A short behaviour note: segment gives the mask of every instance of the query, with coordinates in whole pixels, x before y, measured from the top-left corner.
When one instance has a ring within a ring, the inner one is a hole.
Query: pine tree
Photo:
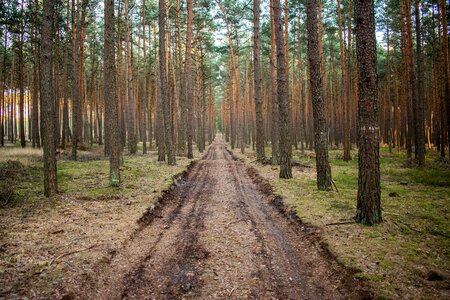
[[[55,0],[44,0],[43,5],[43,10],[42,31],[41,35],[42,39],[41,54],[41,102],[42,116],[41,121],[43,125],[43,129],[42,133],[43,139],[44,179],[44,193],[48,198],[58,191],[57,182],[57,176],[56,172],[57,168],[55,134],[53,123],[55,112],[54,94],[53,84],[54,80],[53,75],[53,38],[54,34],[53,29]]]
[[[273,0],[273,7],[275,31],[275,35],[277,51],[277,90],[279,113],[279,139],[280,161],[280,178],[292,178],[291,158],[292,154],[289,130],[290,124],[289,99],[288,83],[288,77],[286,71],[286,58],[285,41],[283,33],[283,23],[281,17],[281,13],[280,0]]]
[[[118,109],[118,99],[116,94],[115,81],[115,76],[116,72],[115,67],[115,42],[114,38],[115,34],[114,7],[114,0],[105,0],[104,11],[104,20],[105,24],[104,35],[104,97],[109,118],[108,123],[109,152],[110,168],[110,186],[120,186],[120,139],[119,132]]]
[[[317,18],[317,5],[316,0],[307,0],[306,4],[307,16],[308,44],[309,71],[310,75],[310,86],[313,108],[314,138],[314,143],[316,155],[317,181],[317,186],[319,190],[331,190],[332,188],[331,168],[329,164],[328,155],[328,131],[325,118],[325,106],[323,86],[321,72],[321,62],[319,52],[319,48]]]
[[[380,173],[379,150],[380,135],[379,120],[379,109],[377,85],[376,44],[375,31],[374,8],[373,0],[355,0],[355,6],[356,28],[356,45],[359,76],[358,89],[358,136],[359,154],[358,167],[359,165],[356,222],[368,225],[373,225],[382,221],[381,208]]]
[[[254,42],[253,46],[254,78],[254,99],[255,103],[256,123],[256,152],[258,160],[265,160],[264,137],[264,128],[263,111],[262,113],[263,106],[261,94],[260,62],[260,0],[253,0],[253,11],[254,15],[253,34]]]

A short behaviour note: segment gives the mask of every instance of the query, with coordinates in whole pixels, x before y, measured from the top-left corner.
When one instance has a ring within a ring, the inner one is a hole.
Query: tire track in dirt
[[[89,293],[83,294],[78,298],[101,299],[330,299],[361,298],[365,296],[358,282],[353,280],[350,273],[333,260],[322,255],[317,247],[305,237],[302,229],[280,213],[271,203],[273,197],[262,192],[242,162],[234,160],[221,140],[216,140],[208,150],[207,154],[188,173],[183,181],[174,186],[170,193],[166,194],[159,215],[148,218],[152,222],[147,222],[114,257],[106,268],[99,270],[100,274]]]

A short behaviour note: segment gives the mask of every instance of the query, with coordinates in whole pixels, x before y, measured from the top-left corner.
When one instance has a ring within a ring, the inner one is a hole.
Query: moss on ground
[[[324,242],[343,264],[360,271],[354,274],[356,279],[366,280],[373,285],[378,298],[442,298],[448,292],[450,263],[450,224],[449,220],[450,202],[450,165],[438,159],[438,153],[430,150],[427,154],[426,166],[419,168],[406,167],[406,158],[403,152],[390,153],[386,147],[380,150],[383,223],[372,228],[352,223],[356,208],[358,164],[356,151],[352,151],[353,160],[345,163],[342,159],[342,150],[331,150],[329,154],[332,168],[332,176],[340,192],[328,192],[318,191],[316,187],[314,152],[306,151],[302,154],[298,151],[293,151],[293,159],[301,162],[302,166],[293,168],[294,179],[284,180],[278,178],[278,167],[256,164],[254,151],[247,149],[244,155],[234,150],[235,154],[258,169],[260,174],[267,178],[274,187],[275,193],[283,196],[287,205],[293,208],[303,221],[322,228]],[[436,280],[430,276],[430,272],[435,272],[444,278]]]
[[[111,197],[120,198],[131,198],[148,196],[166,189],[172,182],[172,177],[184,170],[191,161],[183,157],[177,157],[177,166],[169,166],[164,162],[158,162],[156,151],[148,151],[147,155],[138,154],[134,155],[123,155],[124,164],[121,168],[121,187],[109,187],[109,160],[102,155],[102,149],[97,146],[87,151],[79,151],[79,161],[68,161],[70,150],[62,151],[58,156],[58,165],[57,169],[58,187],[62,197],[67,196],[88,200],[107,199]],[[24,205],[25,206],[44,200],[43,191],[42,150],[27,148],[23,149],[11,146],[0,150],[1,155],[0,164],[14,159],[25,166],[29,175],[23,180],[15,180],[14,190],[15,194],[13,202],[8,203],[8,206]],[[138,147],[142,148],[141,142]]]

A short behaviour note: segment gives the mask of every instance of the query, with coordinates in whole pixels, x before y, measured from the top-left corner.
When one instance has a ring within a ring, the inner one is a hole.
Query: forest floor
[[[353,271],[343,267],[320,244],[319,228],[306,225],[286,210],[281,199],[273,196],[271,186],[252,168],[234,158],[219,138],[213,143],[200,161],[192,163],[183,174],[174,178],[174,184],[155,201],[152,193],[159,194],[144,186],[151,183],[148,178],[168,178],[188,165],[184,160],[176,168],[165,172],[166,167],[150,161],[142,162],[143,158],[126,157],[130,173],[122,192],[104,196],[105,191],[92,191],[75,196],[80,184],[67,183],[65,195],[60,198],[1,210],[1,298],[62,299],[312,299],[372,298],[372,293],[362,280],[353,277]],[[95,172],[94,160],[89,160],[87,169],[78,170],[72,181],[87,180],[86,173]],[[71,175],[70,167],[73,162],[60,162],[60,171],[65,176]],[[107,170],[93,177],[107,180]],[[105,181],[96,188],[107,188]],[[145,169],[145,174],[134,174]]]
[[[305,150],[303,155],[299,149],[293,152],[294,163],[292,180],[278,179],[279,167],[257,163],[255,152],[251,149],[246,148],[243,154],[239,148],[234,150],[235,155],[242,161],[256,169],[273,187],[275,194],[281,196],[288,207],[306,224],[316,227],[320,232],[320,243],[343,265],[355,271],[354,277],[367,282],[373,289],[377,298],[384,299],[450,299],[450,161],[441,159],[436,151],[428,150],[426,165],[421,168],[406,166],[405,152],[396,152],[396,148],[391,154],[386,147],[380,151],[383,223],[373,227],[362,226],[354,223],[353,219],[356,209],[357,179],[358,168],[357,151],[352,151],[353,160],[348,162],[342,160],[343,150],[330,150],[330,160],[333,178],[339,191],[325,192],[317,190],[314,152]],[[266,148],[266,156],[271,157],[270,148]]]
[[[179,176],[193,161],[178,156],[177,166],[169,166],[164,162],[157,162],[157,151],[151,151],[146,155],[124,155],[124,166],[121,173],[123,183],[120,188],[108,187],[109,162],[103,156],[102,149],[98,146],[88,151],[79,151],[79,162],[69,161],[70,149],[58,154],[58,181],[60,194],[47,200],[43,195],[42,150],[28,148],[22,149],[12,145],[8,145],[0,151],[0,299],[60,299],[70,291],[81,278],[94,274],[95,266],[103,261],[108,261],[139,227],[137,221],[165,190],[171,186],[174,177]],[[200,153],[194,152],[195,159],[200,159]]]
[[[315,186],[314,156],[312,152],[294,152],[295,160],[302,162],[293,169],[294,180],[279,180],[277,167],[256,163],[253,150],[229,152],[219,136],[199,162],[178,157],[178,166],[172,167],[157,161],[154,150],[147,155],[124,156],[123,184],[120,189],[108,188],[108,161],[103,159],[100,148],[90,152],[81,152],[79,162],[68,161],[68,153],[59,153],[58,174],[62,194],[48,200],[42,196],[41,152],[37,150],[2,149],[0,157],[0,187],[2,206],[0,213],[0,299],[302,299],[423,298],[445,299],[450,295],[449,274],[450,235],[449,228],[450,173],[448,162],[438,162],[431,153],[425,169],[404,168],[402,154],[392,154],[382,150],[382,186],[384,222],[372,228],[352,223],[356,203],[357,161],[341,162],[338,151],[330,151],[333,175],[340,192],[317,192]]]

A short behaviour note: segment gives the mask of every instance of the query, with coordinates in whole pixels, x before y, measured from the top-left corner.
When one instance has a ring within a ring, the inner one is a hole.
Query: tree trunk
[[[81,56],[81,47],[85,46],[81,43],[82,37],[82,20],[83,16],[80,16],[80,6],[75,12],[75,0],[72,0],[72,27],[73,25],[72,34],[74,35],[73,40],[72,81],[72,160],[77,160],[77,148],[82,135],[82,116],[80,88],[81,84]],[[87,7],[87,0],[83,0],[83,6],[82,11],[86,5]]]
[[[24,15],[24,0],[21,0],[21,21],[20,30],[19,53],[19,87],[20,91],[19,110],[19,120],[21,147],[26,147],[25,128],[25,120],[24,111],[25,107],[24,98],[24,63],[23,54],[24,32],[25,28],[24,23],[25,16]]]
[[[116,94],[115,81],[116,68],[115,63],[115,32],[114,9],[114,0],[105,0],[104,11],[104,20],[105,24],[104,35],[104,93],[105,107],[108,111],[109,123],[108,128],[109,132],[108,136],[109,142],[110,182],[111,186],[120,186],[120,139],[119,132],[118,109],[118,99]]]
[[[344,142],[343,140],[344,153],[343,160],[347,161],[351,160],[350,145],[350,124],[348,115],[350,114],[348,102],[350,101],[348,93],[348,86],[349,82],[347,78],[347,73],[346,62],[347,64],[346,55],[346,51],[344,41],[342,26],[342,16],[340,4],[340,0],[337,0],[338,10],[338,22],[340,42],[340,51],[341,73],[342,78],[341,83],[341,102],[343,106],[343,110],[344,126]]]
[[[416,112],[415,133],[416,131],[416,161],[419,166],[422,166],[425,162],[425,139],[424,116],[423,77],[423,59],[422,50],[421,31],[420,8],[419,0],[415,0],[415,14],[417,58],[417,87]]]
[[[317,186],[319,190],[331,190],[332,186],[331,170],[328,159],[328,132],[326,124],[324,106],[323,87],[321,73],[321,65],[319,51],[317,17],[317,7],[316,0],[307,0],[306,4],[307,10],[308,49],[310,80],[310,87],[313,107],[314,139],[314,143],[316,155],[317,181]]]
[[[55,4],[54,0],[44,0],[43,5],[43,18],[41,39],[42,43],[41,58],[41,74],[42,78],[41,85],[41,100],[42,108],[43,138],[44,154],[43,152],[44,166],[44,193],[48,198],[57,192],[57,172],[56,149],[53,123],[55,112],[55,108],[53,94],[53,55],[52,51],[53,45],[53,33],[54,11]]]
[[[159,0],[159,15],[158,19],[159,29],[159,76],[160,80],[159,91],[163,108],[164,130],[165,134],[164,139],[165,144],[165,148],[167,155],[167,161],[169,165],[175,165],[176,163],[175,153],[172,145],[173,137],[172,127],[170,117],[170,101],[167,94],[167,68],[166,60],[167,62],[166,51],[166,5],[165,0]]]
[[[281,13],[280,0],[273,0],[273,8],[277,54],[277,90],[279,113],[279,139],[280,161],[280,178],[292,178],[292,174],[291,159],[292,153],[289,130],[290,126],[289,95],[287,80],[288,81],[286,70],[286,59],[285,40],[283,34],[283,23],[281,17]]]
[[[264,128],[263,111],[262,113],[263,105],[261,95],[260,61],[260,0],[253,0],[253,10],[254,14],[253,18],[254,22],[253,33],[254,42],[253,46],[254,78],[254,96],[256,116],[256,152],[258,160],[265,160],[264,135]]]
[[[193,158],[193,147],[192,143],[193,135],[193,91],[191,63],[192,35],[193,36],[193,0],[187,0],[187,15],[188,13],[187,21],[186,44],[184,79],[185,84],[183,86],[185,89],[186,100],[183,102],[186,104],[187,116],[187,145],[188,149],[187,153],[187,157],[191,159]]]
[[[447,13],[446,8],[447,0],[441,0],[442,18],[442,22],[443,42],[444,64],[444,77],[444,90],[443,107],[446,107],[447,131],[447,139],[449,154],[450,158],[450,64],[448,40],[448,32]],[[445,115],[444,111],[442,115]],[[445,143],[443,140],[443,146]]]
[[[132,57],[131,53],[132,49],[130,33],[129,16],[128,0],[125,0],[125,37],[126,69],[126,81],[127,87],[126,92],[128,96],[127,121],[128,143],[128,149],[130,154],[135,154],[137,151],[137,137],[136,133],[135,110],[134,87],[133,81],[132,64]]]
[[[271,132],[272,164],[279,164],[279,107],[278,103],[277,82],[277,69],[276,71],[277,63],[277,58],[276,39],[274,18],[273,5],[274,7],[273,0],[271,0],[270,10],[271,28],[271,47],[270,68],[271,90],[271,107],[272,113]]]
[[[378,124],[379,108],[377,90],[377,78],[375,24],[373,0],[355,0],[355,6],[356,28],[356,42],[359,77],[358,90],[358,113],[359,159],[358,192],[357,201],[356,222],[368,225],[373,225],[382,221],[381,210],[380,174],[379,155],[379,147],[380,129]]]
[[[69,93],[68,82],[69,78],[68,73],[68,65],[69,41],[68,36],[69,32],[70,0],[67,0],[67,18],[66,22],[65,31],[67,35],[65,42],[64,61],[64,68],[63,83],[64,87],[63,118],[62,126],[61,147],[63,149],[65,149],[67,139],[69,135],[69,116],[68,109]]]
[[[1,116],[0,123],[1,121],[0,128],[0,141],[2,148],[4,145],[4,140],[6,125],[5,127],[6,115],[5,91],[6,85],[5,86],[6,74],[6,66],[7,50],[6,52],[7,44],[7,40],[8,32],[5,27],[4,38],[4,47],[2,69],[2,75],[0,85],[1,83],[0,93],[1,91],[1,108],[0,106],[1,111],[0,118]],[[37,62],[35,60],[35,66]],[[33,113],[35,112],[33,109]],[[34,80],[36,79],[35,77]]]
[[[147,68],[146,35],[145,12],[145,0],[142,0],[142,23],[143,45],[143,81],[141,109],[142,119],[142,124],[143,128],[141,128],[142,133],[143,147],[143,154],[147,154],[147,113],[148,101],[147,78]]]

